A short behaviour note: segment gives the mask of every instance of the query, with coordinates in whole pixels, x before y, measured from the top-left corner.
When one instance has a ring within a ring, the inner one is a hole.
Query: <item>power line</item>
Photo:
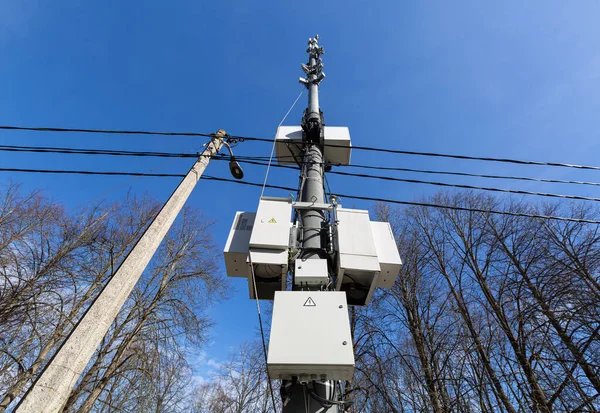
[[[546,197],[587,201],[600,202],[600,198],[588,197],[574,195],[550,193],[520,190],[478,186],[461,184],[446,183],[442,182],[421,180],[375,175],[362,174],[356,173],[337,171],[330,171],[329,174],[383,180],[415,184],[421,184],[445,187],[477,190],[525,195],[539,196]],[[252,161],[240,161],[244,163],[258,165],[265,165],[264,163]],[[274,165],[272,166],[283,168],[294,168],[284,165]]]
[[[367,169],[406,172],[441,175],[446,175],[492,179],[517,180],[547,183],[570,184],[596,186],[600,186],[600,183],[596,182],[582,181],[562,180],[546,178],[540,178],[528,177],[497,175],[481,174],[461,172],[451,171],[444,171],[428,170],[394,167],[387,167],[356,164],[358,165],[346,165],[351,168]]]
[[[63,147],[38,147],[28,146],[6,145],[0,145],[0,151],[21,152],[46,153],[71,154],[99,155],[120,156],[153,157],[159,157],[186,158],[203,156],[199,154],[175,153],[163,152],[132,151],[122,150],[96,149],[67,148]]]
[[[383,148],[377,148],[365,146],[352,146],[352,149],[406,155],[448,158],[455,159],[506,163],[526,165],[560,167],[590,170],[600,170],[600,166],[595,166],[571,164],[554,162],[546,162],[522,160],[506,158],[482,157],[463,155],[429,152],[411,151]],[[173,132],[151,131],[129,130],[90,129],[68,128],[40,127],[29,127],[5,125],[0,125],[0,130],[30,131],[49,132],[71,132],[88,133],[111,134],[147,135],[176,136],[214,137],[214,134],[191,132]],[[245,141],[272,142],[274,140],[265,138],[229,135],[230,138]],[[345,145],[325,144],[326,147],[349,148]]]
[[[600,170],[600,166],[594,166],[570,164],[564,163],[521,160],[505,158],[483,157],[479,157],[464,155],[449,154],[428,152],[412,151],[362,146],[351,145],[351,149],[387,153],[406,155],[410,155],[430,157],[436,157],[456,159],[494,162],[524,165],[563,167],[590,170]],[[233,136],[231,138],[252,141],[271,142],[271,140],[263,138]],[[328,144],[324,144],[325,147],[343,148],[348,149],[349,147],[345,145]]]
[[[403,178],[355,173],[339,171],[331,171],[328,173],[337,175],[406,183],[430,185],[451,188],[469,189],[523,195],[538,196],[565,199],[600,202],[600,198],[572,195],[520,190],[449,183]],[[0,146],[0,150],[7,150],[79,154],[113,155],[126,156],[151,156],[185,158],[203,156],[197,154],[150,152],[117,151],[111,150],[91,150],[60,148],[35,147],[31,148],[12,146]],[[25,172],[71,173],[70,171],[50,170],[33,170],[14,168],[5,168],[0,171]],[[256,157],[245,157],[236,157],[237,160],[244,163],[262,166],[268,166],[268,164],[258,161],[262,158]],[[87,174],[120,175],[120,172],[111,172],[93,173],[89,171],[78,171],[72,173]],[[149,175],[142,173],[136,173],[130,172],[129,176],[180,176],[182,175],[164,174],[159,174]],[[273,167],[289,169],[296,169],[292,166],[274,164]],[[229,160],[232,158],[226,155],[213,158],[217,160]]]
[[[513,180],[530,181],[534,182],[568,184],[596,186],[600,186],[600,182],[563,180],[540,178],[514,176],[492,175],[446,171],[425,170],[417,169],[393,167],[386,167],[370,165],[353,164],[351,165],[341,165],[337,167],[379,170],[406,172],[442,175],[462,176],[467,177]],[[330,171],[328,173],[362,177],[383,177],[379,175],[368,175],[346,172]],[[256,162],[253,159],[241,162],[257,165],[266,166],[266,164],[261,162]],[[296,169],[295,167],[286,165],[272,165],[276,167],[283,168]]]
[[[600,198],[588,197],[572,195],[529,191],[520,190],[478,186],[461,184],[455,184],[433,181],[399,178],[386,176],[350,173],[339,171],[332,171],[328,173],[339,175],[357,177],[390,181],[438,186],[454,188],[468,189],[515,194],[524,195],[528,195],[567,199],[600,202]]]
[[[40,147],[30,146],[0,145],[0,151],[49,153],[70,154],[99,155],[120,156],[151,157],[184,158],[194,158],[205,155],[188,153],[157,152],[99,149],[66,148],[64,147]],[[395,167],[390,167],[370,165],[353,164],[351,165],[340,165],[345,167],[376,170],[406,172],[427,174],[472,177],[490,179],[498,179],[528,181],[534,182],[568,184],[594,186],[600,186],[599,182],[564,180],[515,176],[494,175],[470,173],[450,171],[442,171]],[[267,156],[240,156],[235,158],[246,163],[264,166],[268,166],[268,163],[250,162],[253,161],[269,160]],[[292,166],[274,164],[273,167],[297,169]],[[226,155],[219,155],[225,160],[230,160],[230,157]],[[294,157],[283,157],[282,159],[292,158]],[[350,176],[363,176],[358,174]],[[336,170],[330,173],[337,173]]]
[[[134,172],[124,172],[102,171],[93,171],[71,170],[58,170],[36,169],[14,168],[0,168],[0,172],[12,172],[35,173],[67,174],[96,175],[128,176],[136,176],[159,177],[185,177],[185,174],[150,173]]]
[[[103,149],[90,149],[76,148],[54,147],[21,146],[13,145],[0,145],[0,151],[19,152],[46,153],[67,154],[90,155],[126,156],[141,157],[155,157],[178,158],[196,158],[204,156],[209,156],[198,153],[184,153],[162,152],[117,150]],[[267,156],[240,156],[235,159],[260,160],[268,160]],[[219,154],[213,159],[226,158],[230,160],[231,156]]]
[[[527,213],[505,211],[501,211],[453,206],[420,202],[412,201],[406,201],[383,198],[343,194],[335,193],[335,196],[345,199],[350,199],[372,201],[411,206],[418,206],[472,212],[487,213],[499,215],[505,215],[519,217],[547,219],[572,222],[596,224],[600,224],[600,221],[556,216],[550,216]],[[210,177],[211,180],[234,183],[252,186],[262,186],[262,184],[242,181],[226,178]],[[286,190],[296,191],[296,188],[267,185],[267,187],[272,188]]]
[[[565,217],[506,211],[501,211],[436,204],[412,201],[407,201],[384,198],[354,195],[336,193],[335,195],[343,199],[350,199],[381,202],[411,206],[417,206],[471,212],[487,213],[491,214],[530,218],[548,219],[569,222],[600,224],[600,221],[594,220]],[[162,177],[181,177],[186,176],[181,174],[148,174],[132,172],[83,171],[71,170],[52,170],[30,169],[0,168],[0,171],[43,173],[56,173],[73,174],[96,175],[112,175]],[[203,175],[201,179],[206,180],[225,182],[262,188],[263,184],[232,179]],[[273,185],[267,184],[267,188],[296,192],[297,188]]]
[[[471,177],[489,179],[493,179],[514,180],[534,182],[565,184],[593,186],[600,186],[600,182],[565,180],[546,178],[527,177],[506,175],[495,175],[471,173],[451,171],[442,171],[418,169],[397,167],[390,167],[359,164],[351,164],[349,165],[337,165],[336,167],[376,170],[404,172],[440,175]],[[295,167],[283,165],[273,165],[276,167],[283,168],[285,167],[295,169]],[[247,163],[266,166],[266,164],[249,162],[244,161]],[[337,173],[337,171],[331,171],[328,173]],[[362,176],[357,174],[351,176]],[[345,172],[346,175],[351,173]]]
[[[211,138],[215,136],[214,134],[209,134],[193,132],[173,132],[151,131],[127,130],[94,129],[67,128],[45,127],[28,127],[4,125],[0,125],[0,129],[5,130],[28,131],[51,132],[58,132],[67,133],[71,132],[86,133],[113,134],[151,135],[170,136],[184,136],[207,137]]]

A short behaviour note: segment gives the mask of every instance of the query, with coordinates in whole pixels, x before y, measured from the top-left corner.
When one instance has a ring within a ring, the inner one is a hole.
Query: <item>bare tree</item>
[[[269,388],[261,342],[255,341],[244,343],[230,353],[229,358],[219,366],[210,379],[210,382],[199,385],[194,393],[192,403],[194,407],[193,412],[198,413],[210,412],[221,413],[264,413],[273,412],[272,400]],[[281,406],[279,397],[275,397],[278,410]],[[274,391],[277,391],[274,383],[273,382]]]
[[[73,409],[79,412],[90,412],[103,392],[109,387],[114,394],[117,388],[109,385],[124,373],[138,384],[134,387],[124,384],[118,386],[118,391],[129,395],[137,391],[141,382],[150,387],[142,389],[144,406],[154,402],[152,411],[175,411],[175,405],[165,406],[167,399],[172,405],[174,397],[180,399],[177,405],[184,402],[180,395],[175,397],[173,388],[185,388],[189,379],[179,373],[190,368],[184,358],[191,347],[200,348],[207,338],[210,321],[203,313],[210,304],[225,296],[227,283],[215,277],[216,264],[214,250],[209,230],[210,223],[189,209],[185,209],[165,239],[155,257],[122,310],[96,353],[93,361],[67,401],[66,411]],[[186,348],[180,343],[183,338],[187,344]],[[157,388],[160,383],[165,389]]]
[[[67,213],[59,206],[45,199],[37,193],[22,197],[16,187],[9,187],[3,194],[0,212],[0,335],[0,411],[4,411],[36,376],[85,311],[158,211],[160,204],[145,198],[128,197],[124,202],[106,206],[99,204],[74,214]],[[67,410],[88,411],[92,409],[127,410],[137,411],[126,398],[137,391],[141,394],[151,388],[153,397],[140,397],[156,411],[173,411],[184,405],[183,389],[188,385],[190,377],[185,355],[199,349],[206,339],[211,322],[204,313],[210,304],[224,296],[227,282],[216,278],[216,256],[210,232],[211,223],[187,208],[173,227],[112,326],[68,401]]]
[[[9,216],[20,213],[25,216],[1,220],[5,223],[18,222],[29,222],[27,231],[13,231],[5,247],[1,252],[3,287],[0,305],[0,337],[11,337],[11,342],[3,343],[2,353],[7,358],[0,358],[1,371],[7,372],[2,381],[2,390],[4,394],[0,399],[0,411],[4,411],[8,405],[22,390],[28,381],[33,378],[58,344],[76,321],[91,297],[97,292],[107,269],[96,268],[86,273],[87,265],[96,258],[98,264],[103,261],[96,256],[96,241],[106,229],[108,211],[94,208],[73,217],[66,215],[61,208],[36,195],[27,198],[25,203],[9,211]]]
[[[409,208],[402,210],[379,204],[375,212],[380,219],[391,222],[404,263],[400,276],[391,290],[377,292],[368,308],[352,308],[350,313],[357,369],[352,381],[340,383],[355,412],[508,412],[589,412],[600,411],[600,233],[597,226],[584,221],[600,219],[598,210],[578,205],[557,204],[541,206],[466,193],[435,195],[430,202],[447,205],[450,209]],[[273,411],[261,342],[245,343],[220,364],[209,381],[191,388],[192,370],[187,357],[205,343],[211,322],[205,310],[225,293],[225,283],[215,275],[217,257],[210,236],[210,222],[187,208],[169,233],[105,337],[68,400],[65,412],[169,412],[264,413]],[[0,412],[19,396],[42,368],[112,274],[160,207],[156,202],[131,197],[115,205],[90,207],[74,216],[37,193],[23,196],[16,186],[8,186],[0,197]],[[582,220],[573,222],[488,213],[491,209],[520,213],[573,216]]]
[[[583,222],[558,222],[510,215],[500,216],[486,212],[492,209],[534,214],[565,215],[586,219],[597,219],[598,212],[589,208],[554,205],[537,208],[529,204],[499,201],[493,197],[469,194],[436,195],[428,202],[463,208],[467,210],[415,208],[395,210],[384,204],[375,210],[380,219],[392,222],[404,263],[403,269],[393,290],[376,293],[371,308],[356,310],[354,328],[358,370],[348,390],[354,395],[356,411],[512,412],[597,411],[599,394],[597,386],[600,348],[599,286],[600,240],[597,227]]]

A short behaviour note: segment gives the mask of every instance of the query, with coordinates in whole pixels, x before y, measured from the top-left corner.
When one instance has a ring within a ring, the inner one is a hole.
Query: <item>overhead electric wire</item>
[[[347,168],[367,169],[374,170],[392,171],[418,173],[440,175],[444,175],[493,179],[515,180],[535,182],[565,184],[594,186],[600,186],[600,182],[583,181],[563,180],[544,178],[525,177],[515,176],[493,175],[470,173],[450,171],[441,171],[394,167],[388,167],[371,165],[353,164],[348,165],[335,165],[336,168],[342,167]],[[364,175],[347,172],[339,173],[352,176],[365,177],[380,177],[378,176]],[[250,164],[267,166],[265,164],[252,159],[242,162]],[[279,168],[297,169],[296,167],[287,165],[272,165]],[[339,171],[333,170],[327,173],[337,174]]]
[[[194,158],[207,155],[187,153],[137,151],[98,149],[70,148],[60,147],[48,147],[5,145],[0,145],[0,151],[68,154],[98,155],[119,156],[150,157],[183,158]],[[600,182],[580,181],[514,176],[494,175],[449,171],[442,171],[368,165],[353,164],[349,165],[340,165],[344,167],[362,169],[405,172],[441,175],[472,177],[490,179],[496,179],[515,180],[536,182],[594,186],[600,186]],[[252,162],[270,159],[266,156],[236,156],[236,160],[257,165],[268,166],[268,163]],[[294,166],[274,164],[273,167],[296,169]],[[213,158],[218,159],[230,160],[230,157],[226,155],[218,155]],[[278,157],[281,159],[291,159],[294,157]],[[337,171],[333,171],[330,173],[337,173]],[[362,176],[357,174],[351,176]],[[347,172],[344,174],[351,174]]]
[[[546,162],[522,160],[506,158],[480,157],[465,155],[447,154],[430,152],[410,151],[394,149],[352,145],[352,146],[332,144],[323,144],[324,147],[361,150],[405,155],[410,155],[430,157],[436,157],[456,159],[494,162],[518,164],[523,165],[562,167],[600,171],[600,166],[579,165],[553,162]],[[262,138],[235,136],[231,138],[252,141],[271,142],[268,139]]]
[[[54,147],[40,147],[28,146],[6,145],[0,145],[0,151],[21,152],[46,153],[69,154],[101,155],[118,156],[152,157],[159,157],[182,158],[197,157],[202,155],[197,154],[179,153],[160,152],[138,151],[117,150],[103,149],[90,149],[76,148]]]
[[[94,171],[72,170],[59,170],[55,169],[51,170],[45,169],[37,169],[15,168],[0,168],[0,172],[12,172],[35,173],[67,174],[96,175],[130,176],[164,177],[185,177],[185,174],[152,173],[138,172]]]
[[[90,155],[124,156],[141,157],[154,157],[177,158],[195,158],[209,156],[198,153],[185,153],[163,152],[139,151],[100,149],[70,148],[62,147],[45,147],[31,146],[9,145],[0,145],[0,151],[19,152],[44,153],[67,154]],[[236,159],[245,160],[269,160],[268,156],[236,156]],[[229,155],[218,154],[212,157],[215,159],[224,158],[231,159]],[[289,158],[292,159],[291,155]]]
[[[520,217],[546,219],[581,223],[600,224],[599,220],[593,220],[574,218],[555,216],[516,212],[506,211],[502,211],[454,206],[428,203],[413,201],[406,201],[375,197],[353,195],[338,193],[334,193],[335,196],[344,199],[350,199],[372,201],[411,206],[417,206],[473,212],[488,213],[498,215],[506,215]],[[262,184],[236,180],[228,178],[210,177],[211,180],[234,183],[252,186],[261,186]],[[296,191],[296,188],[269,185],[266,187],[277,189]]]
[[[590,170],[600,170],[600,166],[581,165],[553,162],[546,162],[523,160],[506,158],[484,157],[430,152],[412,151],[364,146],[356,146],[352,145],[351,149],[406,155],[447,158],[456,159],[507,163],[523,165],[546,166],[572,168]],[[7,125],[0,125],[0,130],[27,131],[50,132],[61,132],[65,133],[69,132],[111,134],[149,135],[172,136],[214,137],[214,134],[193,132],[183,132],[128,130],[94,129],[67,128],[45,127],[31,127]],[[273,143],[273,139],[232,135],[228,135],[232,139]],[[348,145],[324,144],[325,147],[343,148],[348,149]]]
[[[68,128],[46,127],[29,127],[5,125],[0,125],[0,129],[5,130],[28,131],[51,132],[60,132],[67,133],[71,132],[80,133],[116,134],[150,135],[171,136],[185,136],[208,137],[214,137],[215,135],[211,134],[192,132],[175,132],[153,131],[127,130],[94,129]]]
[[[600,186],[600,182],[561,180],[547,179],[543,178],[521,177],[512,176],[492,175],[475,174],[467,173],[444,171],[439,171],[423,170],[404,168],[382,167],[367,165],[341,165],[347,167],[381,170],[402,171],[420,173],[445,175],[464,176],[468,177],[489,178],[512,180],[535,181],[533,182],[554,183],[581,185]],[[402,181],[402,178],[397,178],[378,175],[370,175],[347,172],[341,172],[336,170],[332,170],[327,173],[368,178],[373,178]],[[254,159],[241,160],[241,162],[255,165],[266,166],[266,164]],[[292,169],[296,170],[295,166],[283,165],[273,165],[274,167]],[[416,183],[429,183],[429,181],[415,182]],[[496,190],[495,187],[489,190]],[[438,183],[430,182],[434,185]]]
[[[600,202],[600,198],[542,192],[480,186],[413,179],[376,175],[363,174],[333,170],[328,173],[337,175],[415,184],[420,184],[454,188],[467,189],[516,194],[576,200]],[[32,147],[9,145],[0,145],[0,150],[13,151],[71,154],[126,156],[185,158],[195,158],[206,155],[198,154],[161,152],[147,152],[116,150],[49,147]],[[256,165],[269,167],[270,163],[259,162],[267,159],[266,157],[246,156],[240,156],[234,158],[241,162]],[[131,172],[129,176],[181,176],[170,174],[145,174]],[[229,155],[219,155],[212,158],[219,160],[232,160]],[[292,169],[296,170],[296,166],[274,164],[273,167]],[[11,172],[32,172],[25,169],[11,168]],[[103,172],[104,175],[117,175],[120,173]],[[71,173],[68,171],[60,171],[56,170],[52,173]],[[34,170],[41,172],[49,172],[49,170]],[[79,171],[82,175],[87,172]],[[0,170],[9,171],[5,168]],[[588,183],[598,185],[598,183]]]
[[[496,192],[547,197],[556,198],[587,201],[600,202],[600,198],[588,197],[575,195],[550,193],[499,188],[470,185],[449,183],[402,178],[377,175],[360,174],[356,173],[337,171],[330,171],[329,174],[374,179],[391,181],[415,184],[422,184],[438,186],[465,189],[469,189]],[[252,161],[241,161],[244,163],[259,165],[264,165],[264,163]],[[294,169],[296,168],[284,165],[273,165],[273,166],[283,168]]]
[[[446,175],[492,179],[516,180],[549,183],[585,185],[594,186],[600,186],[600,182],[562,180],[546,178],[538,178],[528,177],[497,175],[481,174],[461,172],[451,171],[441,171],[394,167],[388,167],[369,165],[352,164],[345,166],[352,168],[367,169],[405,172],[429,174],[440,175]]]
[[[467,189],[523,195],[538,196],[565,199],[600,202],[600,198],[580,196],[575,195],[551,193],[510,189],[451,183],[392,177],[377,175],[360,174],[340,171],[331,171],[328,173],[337,175],[381,180],[417,184],[421,184],[453,188]],[[11,168],[0,168],[0,171],[9,172],[34,172],[66,174],[111,175],[145,176],[154,177],[180,177],[185,175],[177,174],[168,174],[128,172],[92,171],[52,170],[40,169]],[[267,164],[253,160],[254,158],[236,157],[239,162],[256,165],[265,166]],[[231,157],[224,155],[213,158],[217,160],[230,160]],[[290,169],[295,169],[294,167],[285,165],[271,165],[275,167]],[[186,157],[197,157],[203,155],[186,155]]]
[[[446,187],[477,190],[525,195],[548,197],[566,199],[600,202],[600,198],[589,197],[573,195],[540,192],[511,189],[478,186],[452,183],[448,183],[433,181],[429,181],[374,175],[351,173],[339,171],[332,171],[328,173],[339,175],[366,178],[416,184],[421,184]]]
[[[600,224],[599,220],[593,220],[527,213],[506,211],[499,211],[488,209],[471,208],[448,205],[436,204],[413,201],[407,201],[384,198],[336,193],[334,195],[343,199],[350,199],[381,202],[411,206],[418,206],[472,212],[488,213],[498,215],[505,215],[519,217],[546,219],[570,222]],[[38,173],[63,173],[93,175],[122,175],[172,177],[183,177],[186,175],[180,174],[148,174],[132,172],[81,171],[73,170],[52,170],[30,169],[4,168],[0,168],[0,171],[27,172]],[[262,187],[262,183],[249,182],[228,178],[216,177],[208,175],[203,175],[200,179],[215,181],[234,183],[247,186]],[[268,184],[265,188],[277,189],[295,192],[298,188],[287,187]]]

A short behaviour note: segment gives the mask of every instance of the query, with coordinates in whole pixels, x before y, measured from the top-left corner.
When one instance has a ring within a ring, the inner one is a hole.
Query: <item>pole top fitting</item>
[[[225,130],[221,129],[218,130],[218,131],[214,133],[214,137],[219,139],[223,139],[227,137],[227,134]]]
[[[319,36],[317,35],[313,38],[309,38],[308,43],[308,47],[306,51],[309,55],[309,62],[301,64],[302,69],[306,75],[306,78],[300,77],[299,82],[309,88],[311,84],[319,85],[321,81],[325,78],[325,74],[323,71],[323,63],[320,57],[324,52],[323,47],[318,45]]]
[[[306,52],[310,54],[310,57],[314,57],[314,58],[318,59],[320,55],[324,54],[324,49],[323,47],[318,45],[319,37],[318,33],[314,38],[309,38],[308,41],[308,47],[306,51]]]

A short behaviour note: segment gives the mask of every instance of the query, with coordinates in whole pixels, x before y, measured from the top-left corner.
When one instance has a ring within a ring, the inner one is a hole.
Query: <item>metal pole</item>
[[[303,134],[303,153],[301,170],[300,201],[306,202],[321,203],[325,202],[325,197],[323,181],[324,166],[323,147],[323,118],[319,107],[318,90],[319,84],[325,77],[322,71],[323,66],[320,57],[324,52],[322,47],[318,45],[318,35],[313,39],[309,39],[309,45],[307,51],[309,55],[309,63],[301,65],[307,76],[299,80],[308,87],[308,107],[305,111],[302,122]],[[337,412],[337,407],[321,403],[309,393],[313,392],[322,399],[330,400],[335,399],[336,381],[315,381],[304,384],[283,379],[282,385],[287,395],[284,402],[283,413],[332,413]],[[323,223],[325,219],[323,211],[317,210],[300,210],[299,215],[302,228],[301,247],[302,252],[300,258],[326,258],[327,252],[322,242]]]
[[[197,183],[213,155],[217,154],[224,142],[225,131],[219,130],[202,154],[178,186],[123,262],[117,271],[82,317],[41,374],[16,407],[14,411],[18,413],[29,413],[33,412],[56,413],[61,411],[78,379],[130,293]]]

